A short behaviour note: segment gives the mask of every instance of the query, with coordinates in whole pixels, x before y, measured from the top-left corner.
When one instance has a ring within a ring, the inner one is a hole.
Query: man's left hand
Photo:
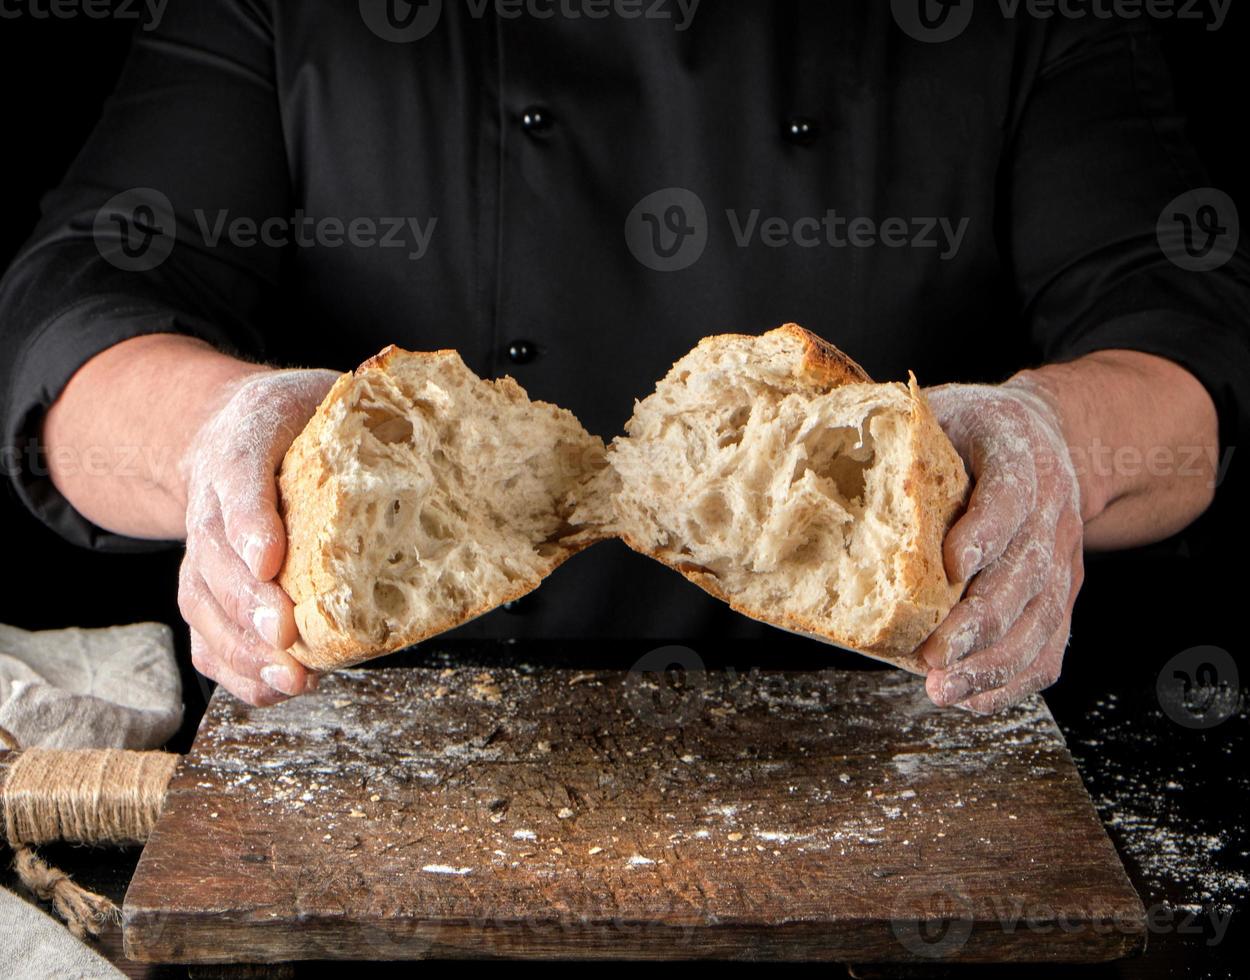
[[[951,581],[971,580],[963,598],[919,650],[930,669],[925,686],[932,700],[940,706],[955,705],[979,713],[993,713],[1057,681],[1070,631],[1072,609],[1083,580],[1083,526],[1079,505],[1079,488],[1058,417],[1040,387],[1021,377],[1000,385],[945,385],[926,392],[937,419],[966,463],[974,484],[967,510],[947,534],[944,545],[944,562]]]

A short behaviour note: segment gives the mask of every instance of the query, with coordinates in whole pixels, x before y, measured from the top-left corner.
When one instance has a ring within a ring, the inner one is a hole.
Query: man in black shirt
[[[1033,20],[989,5],[936,31],[875,0],[609,7],[605,18],[471,4],[296,4],[273,0],[171,0],[158,27],[142,31],[103,118],[0,287],[0,418],[17,492],[56,531],[91,548],[130,549],[186,538],[180,596],[197,668],[257,704],[300,693],[313,681],[284,650],[295,636],[289,601],[273,582],[285,540],[274,504],[273,469],[333,375],[264,365],[313,363],[346,370],[390,342],[417,349],[456,348],[481,375],[514,374],[532,395],[571,408],[591,431],[610,437],[672,361],[707,333],[763,330],[792,319],[836,342],[881,380],[915,371],[931,391],[932,402],[977,482],[970,509],[945,542],[951,577],[979,572],[966,598],[925,646],[934,701],[993,711],[1055,680],[1087,548],[1128,547],[1180,530],[1210,503],[1223,447],[1236,444],[1250,369],[1246,257],[1236,250],[1235,210],[1206,183],[1178,119],[1160,52],[1144,23],[1090,18]],[[552,577],[529,610],[508,620],[511,635],[760,635],[765,631],[624,548],[603,545]],[[499,632],[498,613],[465,628]]]

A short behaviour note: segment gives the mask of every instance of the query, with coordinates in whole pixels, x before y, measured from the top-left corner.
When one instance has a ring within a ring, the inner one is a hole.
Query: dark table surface
[[[1247,977],[1245,921],[1250,905],[1250,851],[1245,816],[1250,803],[1250,776],[1240,762],[1247,739],[1247,712],[1227,663],[1206,651],[1170,657],[1130,670],[1112,666],[1123,660],[1084,655],[1075,642],[1064,682],[1046,694],[1096,806],[1149,913],[1149,942],[1144,956],[1099,967],[1063,967],[1070,978]],[[666,644],[658,641],[577,641],[533,643],[455,641],[379,660],[376,665],[509,664],[630,668],[646,653]],[[710,669],[872,667],[864,659],[780,635],[763,643],[684,642],[683,663]],[[43,849],[44,855],[83,884],[111,896],[120,904],[139,852],[54,846]],[[119,931],[111,929],[99,947],[129,975],[137,977],[188,976],[186,967],[145,968],[121,958]],[[1157,685],[1160,673],[1180,691],[1186,671],[1201,682],[1224,682],[1217,692],[1193,690],[1181,701],[1160,695]],[[191,718],[173,748],[182,752],[188,745],[209,686],[192,682],[187,692]],[[907,975],[998,976],[1001,971],[967,969],[929,970]],[[1055,976],[1054,966],[1011,969],[1016,977]],[[307,975],[312,966],[298,965],[293,975]],[[579,969],[553,963],[544,970]],[[394,966],[395,976],[414,967]]]

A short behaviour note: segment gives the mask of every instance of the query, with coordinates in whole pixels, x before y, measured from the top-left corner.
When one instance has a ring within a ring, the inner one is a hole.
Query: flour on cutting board
[[[474,731],[473,720],[444,709],[439,744],[426,744],[416,736],[405,737],[406,728],[428,734],[430,727],[411,722],[405,714],[418,700],[426,712],[439,710],[441,701],[481,701],[483,691],[494,691],[490,673],[467,671],[431,671],[438,684],[408,699],[385,687],[379,672],[359,669],[338,671],[323,681],[323,691],[257,711],[231,699],[214,704],[219,720],[197,744],[198,755],[206,765],[206,774],[230,789],[251,794],[253,803],[295,814],[315,803],[343,803],[344,817],[364,818],[365,812],[354,808],[367,799],[375,804],[413,784],[433,785],[469,764],[499,759],[502,749]],[[332,774],[341,778],[346,773],[368,788],[360,800],[333,800]],[[394,702],[394,711],[378,710],[379,703]],[[523,719],[513,726],[523,731]]]
[[[853,776],[834,767],[811,769],[803,739],[784,757],[761,758],[743,743],[730,767],[692,751],[679,727],[648,724],[620,709],[614,736],[629,738],[626,756],[649,757],[654,780],[704,784],[712,791],[693,822],[666,813],[656,825],[627,835],[595,831],[588,853],[620,856],[633,869],[704,854],[778,856],[787,851],[848,853],[848,848],[940,846],[950,830],[975,825],[1000,804],[990,801],[1007,763],[1037,775],[1051,772],[1064,741],[1043,701],[1035,697],[991,719],[951,713],[931,705],[918,679],[904,673],[874,674],[871,681],[839,678],[856,690],[834,692],[823,672],[805,675],[751,672],[725,675],[693,691],[708,719],[736,727],[745,709],[798,726],[814,747],[842,743],[862,757]],[[475,780],[502,759],[546,759],[555,749],[539,718],[519,716],[514,706],[550,680],[525,669],[489,671],[445,669],[406,671],[398,684],[391,673],[348,669],[327,677],[316,694],[257,711],[227,698],[215,703],[216,723],[197,744],[204,788],[220,788],[283,816],[311,818],[313,839],[352,846],[367,822],[399,828],[435,859],[420,867],[426,874],[468,875],[473,860],[556,871],[570,835],[556,828],[587,816],[574,797],[552,798],[550,825],[514,823],[507,799],[484,796]],[[906,751],[862,752],[869,742],[853,734],[881,723],[875,699],[891,700],[891,734]],[[794,801],[760,807],[740,789],[794,772]],[[408,815],[413,792],[441,791],[450,811],[412,828]],[[593,674],[576,675],[576,689],[601,685]],[[485,825],[463,814],[487,811]],[[934,777],[943,781],[944,789],[926,785]]]

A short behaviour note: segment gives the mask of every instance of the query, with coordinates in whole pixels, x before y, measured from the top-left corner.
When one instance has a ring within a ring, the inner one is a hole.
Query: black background
[[[1070,737],[1096,730],[1092,707],[1107,691],[1120,691],[1142,711],[1144,729],[1156,678],[1169,657],[1197,645],[1216,645],[1234,654],[1245,676],[1246,558],[1250,524],[1244,513],[1246,450],[1234,446],[1233,462],[1214,509],[1183,535],[1148,549],[1089,557],[1087,582],[1076,607],[1072,642],[1062,680],[1046,696]],[[113,20],[41,20],[0,18],[0,92],[4,92],[0,152],[6,203],[0,221],[0,265],[6,265],[34,226],[42,193],[55,185],[93,125],[119,71],[127,46],[131,24]],[[65,543],[28,515],[5,482],[0,494],[1,555],[0,622],[33,629],[157,620],[174,625],[186,664],[186,637],[175,607],[178,548],[147,555],[112,555],[87,552]],[[1193,138],[1208,167],[1212,184],[1231,194],[1244,218],[1250,215],[1250,143],[1244,132],[1250,84],[1246,73],[1246,11],[1234,4],[1223,30],[1210,33],[1198,22],[1160,22]],[[1226,862],[1247,872],[1245,814],[1250,799],[1240,751],[1247,731],[1245,711],[1216,730],[1195,734],[1176,727],[1167,738],[1149,741],[1152,770],[1164,779],[1170,767],[1187,767],[1186,797],[1181,817],[1198,826],[1236,828]],[[1233,971],[1230,944],[1216,954],[1166,937],[1157,941],[1153,968],[1119,975],[1189,975],[1201,965]],[[185,684],[190,724],[174,748],[184,749],[208,689],[188,670]],[[810,665],[811,648],[786,640],[796,665]],[[1073,746],[1088,781],[1096,776],[1097,762]],[[1130,861],[1130,869],[1148,905],[1162,896],[1149,893]],[[1229,936],[1242,932],[1239,912]],[[782,665],[770,650],[770,665]]]

